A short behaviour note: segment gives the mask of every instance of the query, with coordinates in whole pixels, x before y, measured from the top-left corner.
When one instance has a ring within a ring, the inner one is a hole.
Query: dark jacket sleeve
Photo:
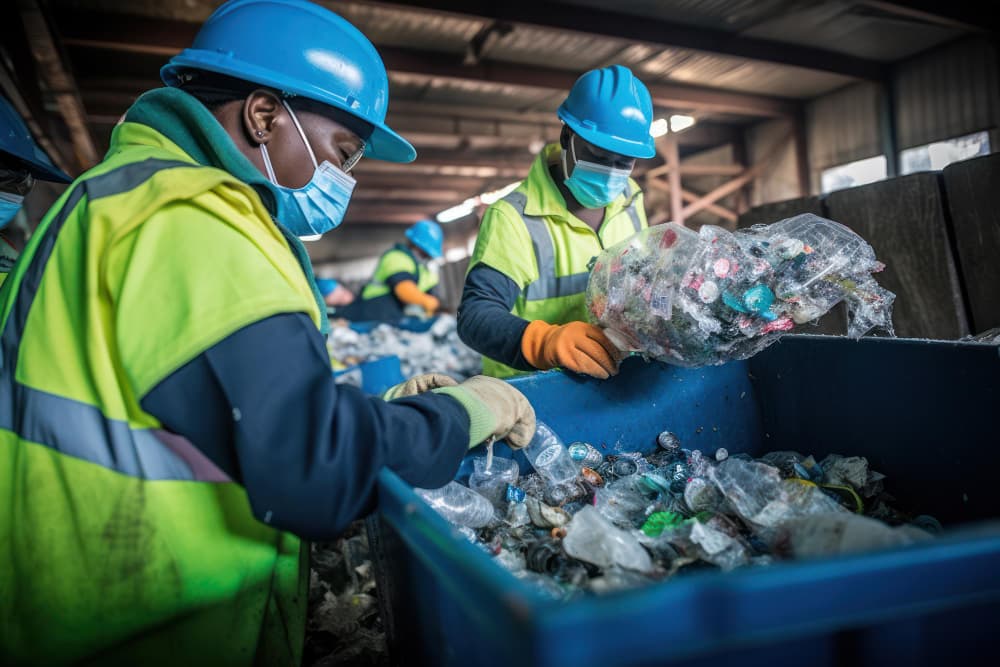
[[[537,370],[525,360],[521,351],[521,339],[529,322],[514,315],[511,311],[520,292],[516,283],[506,275],[486,265],[480,264],[472,269],[466,278],[457,317],[457,325],[460,338],[470,347],[484,355],[516,369],[529,371]]]
[[[428,394],[389,402],[366,396],[354,387],[335,384],[324,339],[305,314],[282,314],[254,323],[227,337],[162,381],[141,400],[141,406],[170,430],[187,438],[227,474],[246,488],[256,518],[311,540],[333,539],[353,521],[374,509],[377,473],[386,465],[415,487],[436,488],[451,480],[468,448],[469,418],[460,404],[446,395]]]

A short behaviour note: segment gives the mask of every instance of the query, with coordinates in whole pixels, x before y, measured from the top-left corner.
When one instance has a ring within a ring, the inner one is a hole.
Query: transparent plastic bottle
[[[490,523],[494,517],[494,509],[489,500],[475,491],[452,480],[446,485],[438,489],[415,489],[416,493],[449,521],[454,524],[471,528],[480,528]]]
[[[529,462],[542,477],[551,485],[563,485],[579,476],[580,468],[572,458],[563,442],[555,432],[543,422],[538,420],[535,435],[524,451]]]
[[[473,460],[474,470],[469,479],[469,487],[485,497],[496,507],[502,507],[506,502],[507,486],[516,484],[519,474],[518,463],[512,459],[497,457],[493,458],[489,466],[487,457],[478,457]]]

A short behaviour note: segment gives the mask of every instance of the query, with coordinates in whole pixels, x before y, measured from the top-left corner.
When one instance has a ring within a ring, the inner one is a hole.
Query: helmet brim
[[[560,107],[557,114],[560,119],[585,141],[602,149],[628,157],[639,159],[648,159],[656,156],[655,144],[652,135],[647,141],[639,142],[627,140],[607,134],[586,126],[579,122]]]
[[[286,94],[297,95],[328,105],[355,116],[373,126],[373,132],[366,142],[365,158],[401,163],[412,162],[416,157],[416,150],[409,142],[382,122],[374,122],[359,115],[341,99],[324,89],[312,86],[289,87],[286,77],[272,70],[243,63],[236,64],[222,55],[198,49],[185,49],[160,69],[161,80],[168,86],[178,87],[181,81],[180,72],[190,69],[210,71],[278,90]]]

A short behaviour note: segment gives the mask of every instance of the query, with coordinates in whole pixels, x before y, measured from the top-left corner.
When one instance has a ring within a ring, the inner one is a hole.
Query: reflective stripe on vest
[[[513,192],[502,198],[516,210],[523,221],[531,239],[538,268],[539,278],[525,287],[524,291],[525,301],[539,301],[559,297],[569,296],[585,292],[590,275],[589,271],[563,276],[556,276],[554,245],[551,236],[543,219],[539,217],[525,214],[527,198],[523,192]],[[636,234],[642,230],[641,222],[636,208],[631,201],[626,208]]]
[[[196,168],[191,162],[150,159],[126,165],[76,183],[61,209],[48,227],[24,274],[0,338],[2,353],[0,357],[0,428],[14,432],[22,439],[49,447],[69,456],[86,460],[131,476],[147,479],[192,480],[195,476],[185,459],[161,441],[152,429],[132,429],[127,422],[106,417],[98,407],[22,385],[16,381],[16,367],[21,339],[33,301],[62,226],[86,196],[89,202],[130,191],[138,187],[160,170],[179,167]]]

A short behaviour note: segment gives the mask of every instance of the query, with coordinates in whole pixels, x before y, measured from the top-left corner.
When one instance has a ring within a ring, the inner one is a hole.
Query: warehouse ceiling
[[[995,28],[962,3],[778,0],[506,0],[417,1],[413,2],[321,2],[358,26],[378,46],[390,74],[389,124],[415,143],[419,159],[409,166],[362,160],[356,171],[359,183],[342,232],[310,246],[311,255],[322,261],[362,256],[399,234],[399,227],[522,178],[539,147],[559,136],[556,108],[577,76],[588,69],[619,63],[629,66],[650,88],[659,118],[678,113],[695,116],[696,126],[677,134],[681,157],[739,140],[743,128],[764,119],[799,117],[804,102],[856,81],[884,81],[892,64],[960,36]],[[25,30],[19,35],[15,22],[5,20],[3,90],[17,89],[22,99],[15,101],[67,169],[75,174],[102,154],[114,123],[141,92],[159,85],[158,69],[173,54],[190,44],[199,26],[221,2],[213,0],[17,0]],[[663,164],[658,157],[644,166]]]

